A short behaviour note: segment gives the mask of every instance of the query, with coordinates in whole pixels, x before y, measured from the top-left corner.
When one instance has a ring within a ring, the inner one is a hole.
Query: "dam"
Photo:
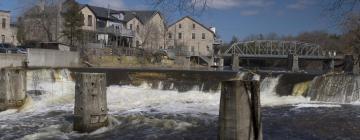
[[[127,139],[259,139],[328,139],[336,136],[341,139],[358,137],[357,112],[357,104],[360,98],[357,72],[353,64],[353,56],[336,59],[336,61],[344,61],[341,65],[345,72],[335,73],[335,62],[328,63],[323,72],[314,73],[299,69],[299,60],[304,58],[294,55],[288,55],[288,70],[283,71],[249,69],[239,67],[239,61],[242,57],[232,57],[230,68],[186,69],[153,68],[149,67],[137,68],[110,68],[60,67],[39,67],[35,65],[36,61],[29,62],[33,66],[13,67],[3,68],[1,75],[1,86],[3,90],[0,109],[0,135],[5,139],[112,139],[116,138]],[[342,127],[343,131],[332,133],[343,121],[347,120],[351,127]],[[315,128],[319,131],[313,133],[310,128]],[[313,125],[327,126],[318,128]],[[320,59],[331,59],[326,56]],[[316,117],[308,117],[316,113]],[[330,120],[334,123],[327,124]],[[72,60],[68,63],[74,64]]]
[[[159,73],[152,71],[146,73],[132,70],[100,69],[90,71],[107,73],[109,75],[123,75],[107,79],[106,91],[109,119],[108,127],[103,127],[93,132],[84,134],[73,131],[73,113],[75,98],[75,81],[74,72],[89,72],[84,69],[33,69],[27,71],[26,76],[27,98],[21,108],[15,109],[10,109],[0,112],[0,135],[5,139],[112,139],[116,138],[127,139],[212,139],[218,139],[218,121],[221,91],[220,80],[214,80],[228,77],[237,73],[229,71],[222,73],[199,71],[188,71],[183,75],[178,70],[163,70]],[[270,74],[265,73],[261,74],[260,94],[262,121],[263,139],[281,139],[286,138],[293,139],[313,139],[350,138],[359,137],[358,110],[359,93],[356,89],[358,85],[356,76],[339,74],[321,76],[317,75],[286,73]],[[337,86],[330,86],[339,80],[343,82],[337,82]],[[199,74],[212,75],[199,77]],[[340,125],[342,131],[336,131]],[[332,87],[327,91],[326,86]],[[346,126],[342,126],[345,122]],[[312,128],[316,128],[315,132]]]

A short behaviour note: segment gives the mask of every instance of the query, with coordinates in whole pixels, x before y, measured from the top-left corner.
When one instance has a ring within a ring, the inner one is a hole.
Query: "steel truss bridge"
[[[342,59],[336,56],[335,52],[331,52],[322,50],[320,46],[315,44],[301,42],[295,41],[288,41],[266,40],[256,40],[258,41],[239,42],[235,43],[221,55],[226,56],[237,56],[241,58],[270,58],[283,59],[287,59],[290,54],[297,55],[301,59],[318,59],[322,60],[333,59]]]

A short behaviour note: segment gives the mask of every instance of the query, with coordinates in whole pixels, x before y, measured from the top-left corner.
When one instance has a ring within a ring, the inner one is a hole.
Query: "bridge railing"
[[[290,54],[295,54],[300,56],[309,57],[325,57],[329,56],[328,52],[322,50],[320,46],[315,44],[306,43],[294,41],[268,41],[264,40],[266,41],[258,41],[240,42],[233,44],[230,48],[225,51],[224,55],[233,55],[252,56],[256,57],[257,56],[286,56]]]

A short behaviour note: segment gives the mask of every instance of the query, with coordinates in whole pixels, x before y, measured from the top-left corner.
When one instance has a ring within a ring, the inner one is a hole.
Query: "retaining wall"
[[[28,49],[28,54],[27,59],[29,63],[28,62],[28,66],[33,67],[78,67],[80,64],[80,56],[78,52],[61,51],[57,50],[43,49]]]
[[[4,54],[0,53],[0,70],[1,68],[10,67],[19,67],[23,65],[26,60],[26,55],[24,54]]]

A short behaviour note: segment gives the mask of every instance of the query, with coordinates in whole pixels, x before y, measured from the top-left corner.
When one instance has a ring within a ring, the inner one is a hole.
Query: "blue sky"
[[[210,0],[209,6],[210,8],[200,16],[196,16],[195,19],[197,19],[206,26],[213,26],[217,28],[217,31],[225,41],[229,41],[233,35],[242,38],[243,38],[251,34],[267,33],[274,32],[280,35],[295,35],[301,32],[317,30],[325,30],[334,33],[340,33],[340,30],[334,26],[334,23],[325,16],[324,7],[324,0]],[[88,3],[94,5],[103,6],[107,7],[109,2],[110,7],[116,9],[151,9],[154,7],[149,4],[148,0],[77,0],[81,3]],[[19,14],[26,5],[33,5],[35,0],[0,0],[0,9],[5,10],[10,10],[15,17]],[[178,14],[174,14],[172,20],[180,18]]]

